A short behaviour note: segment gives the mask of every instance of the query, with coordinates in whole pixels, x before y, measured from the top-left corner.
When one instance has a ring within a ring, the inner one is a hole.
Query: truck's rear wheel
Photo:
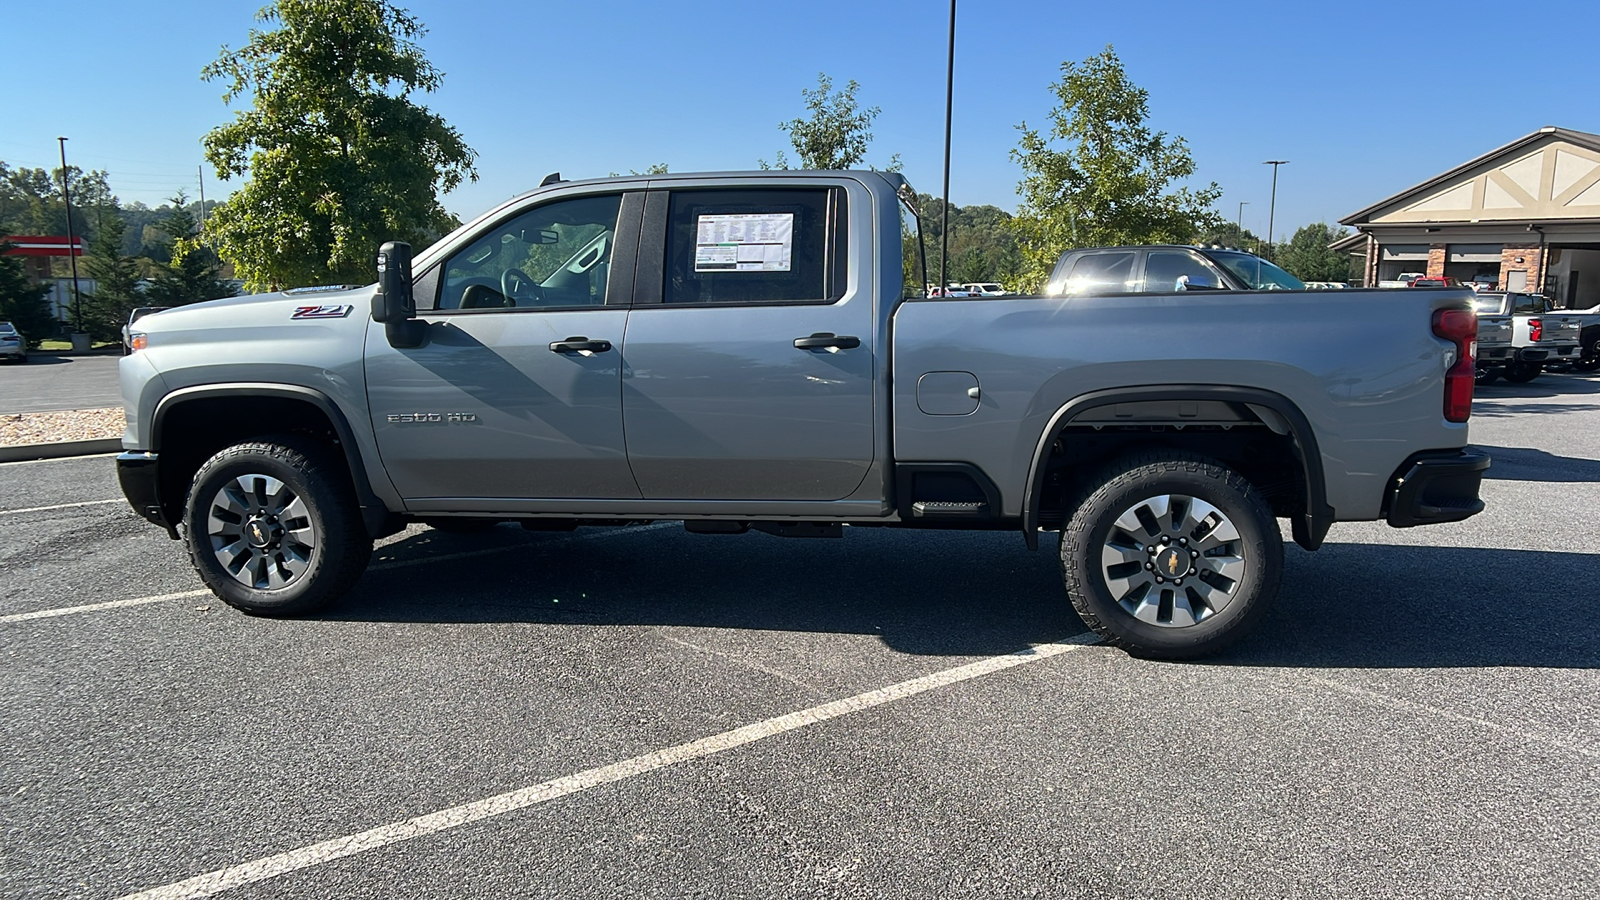
[[[1475,385],[1482,386],[1491,384],[1498,380],[1501,374],[1499,369],[1487,368],[1478,368],[1475,373]]]
[[[1242,636],[1258,621],[1277,592],[1282,566],[1282,541],[1271,509],[1259,493],[1239,474],[1206,458],[1175,451],[1159,451],[1130,458],[1105,471],[1079,503],[1062,533],[1061,552],[1064,580],[1071,603],[1087,625],[1110,643],[1141,657],[1188,660],[1218,652]]]
[[[327,447],[292,435],[229,446],[202,465],[195,475],[185,507],[184,536],[193,563],[205,584],[225,603],[252,615],[288,616],[313,612],[342,596],[360,576],[370,558],[372,544],[359,516],[358,501],[340,462]]]
[[[1531,382],[1543,371],[1543,363],[1536,363],[1516,362],[1507,367],[1503,374],[1506,380],[1511,383],[1520,384]]]

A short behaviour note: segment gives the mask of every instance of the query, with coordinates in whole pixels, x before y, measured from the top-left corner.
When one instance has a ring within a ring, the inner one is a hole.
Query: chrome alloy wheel
[[[1143,622],[1163,627],[1185,627],[1200,623],[1224,610],[1237,594],[1248,563],[1238,529],[1219,509],[1201,499],[1172,493],[1142,500],[1122,512],[1110,529],[1101,549],[1102,575],[1113,599],[1130,615]]]
[[[283,481],[263,474],[245,474],[228,481],[217,490],[208,507],[207,528],[211,551],[226,572],[242,584],[260,590],[274,590],[287,587],[308,570],[317,545],[318,534],[305,502]]]

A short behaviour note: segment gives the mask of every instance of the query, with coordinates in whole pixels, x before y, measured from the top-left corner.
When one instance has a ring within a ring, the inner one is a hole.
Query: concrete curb
[[[71,441],[52,443],[38,443],[7,446],[0,446],[0,462],[7,462],[74,457],[117,452],[122,451],[122,439],[114,438]]]

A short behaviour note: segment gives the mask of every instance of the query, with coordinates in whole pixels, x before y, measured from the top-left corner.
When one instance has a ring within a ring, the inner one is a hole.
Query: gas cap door
[[[917,394],[917,403],[920,410],[927,415],[953,416],[967,415],[976,411],[980,404],[981,393],[978,378],[972,373],[962,371],[927,372],[918,379]]]

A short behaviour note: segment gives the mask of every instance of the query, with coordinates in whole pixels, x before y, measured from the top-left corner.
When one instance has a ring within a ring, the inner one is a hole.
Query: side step
[[[838,523],[799,521],[790,522],[709,520],[684,520],[685,531],[698,534],[743,534],[753,530],[781,537],[824,538],[841,538],[843,533],[842,525]]]
[[[977,501],[917,501],[912,504],[913,517],[986,517],[988,509],[988,503]]]

